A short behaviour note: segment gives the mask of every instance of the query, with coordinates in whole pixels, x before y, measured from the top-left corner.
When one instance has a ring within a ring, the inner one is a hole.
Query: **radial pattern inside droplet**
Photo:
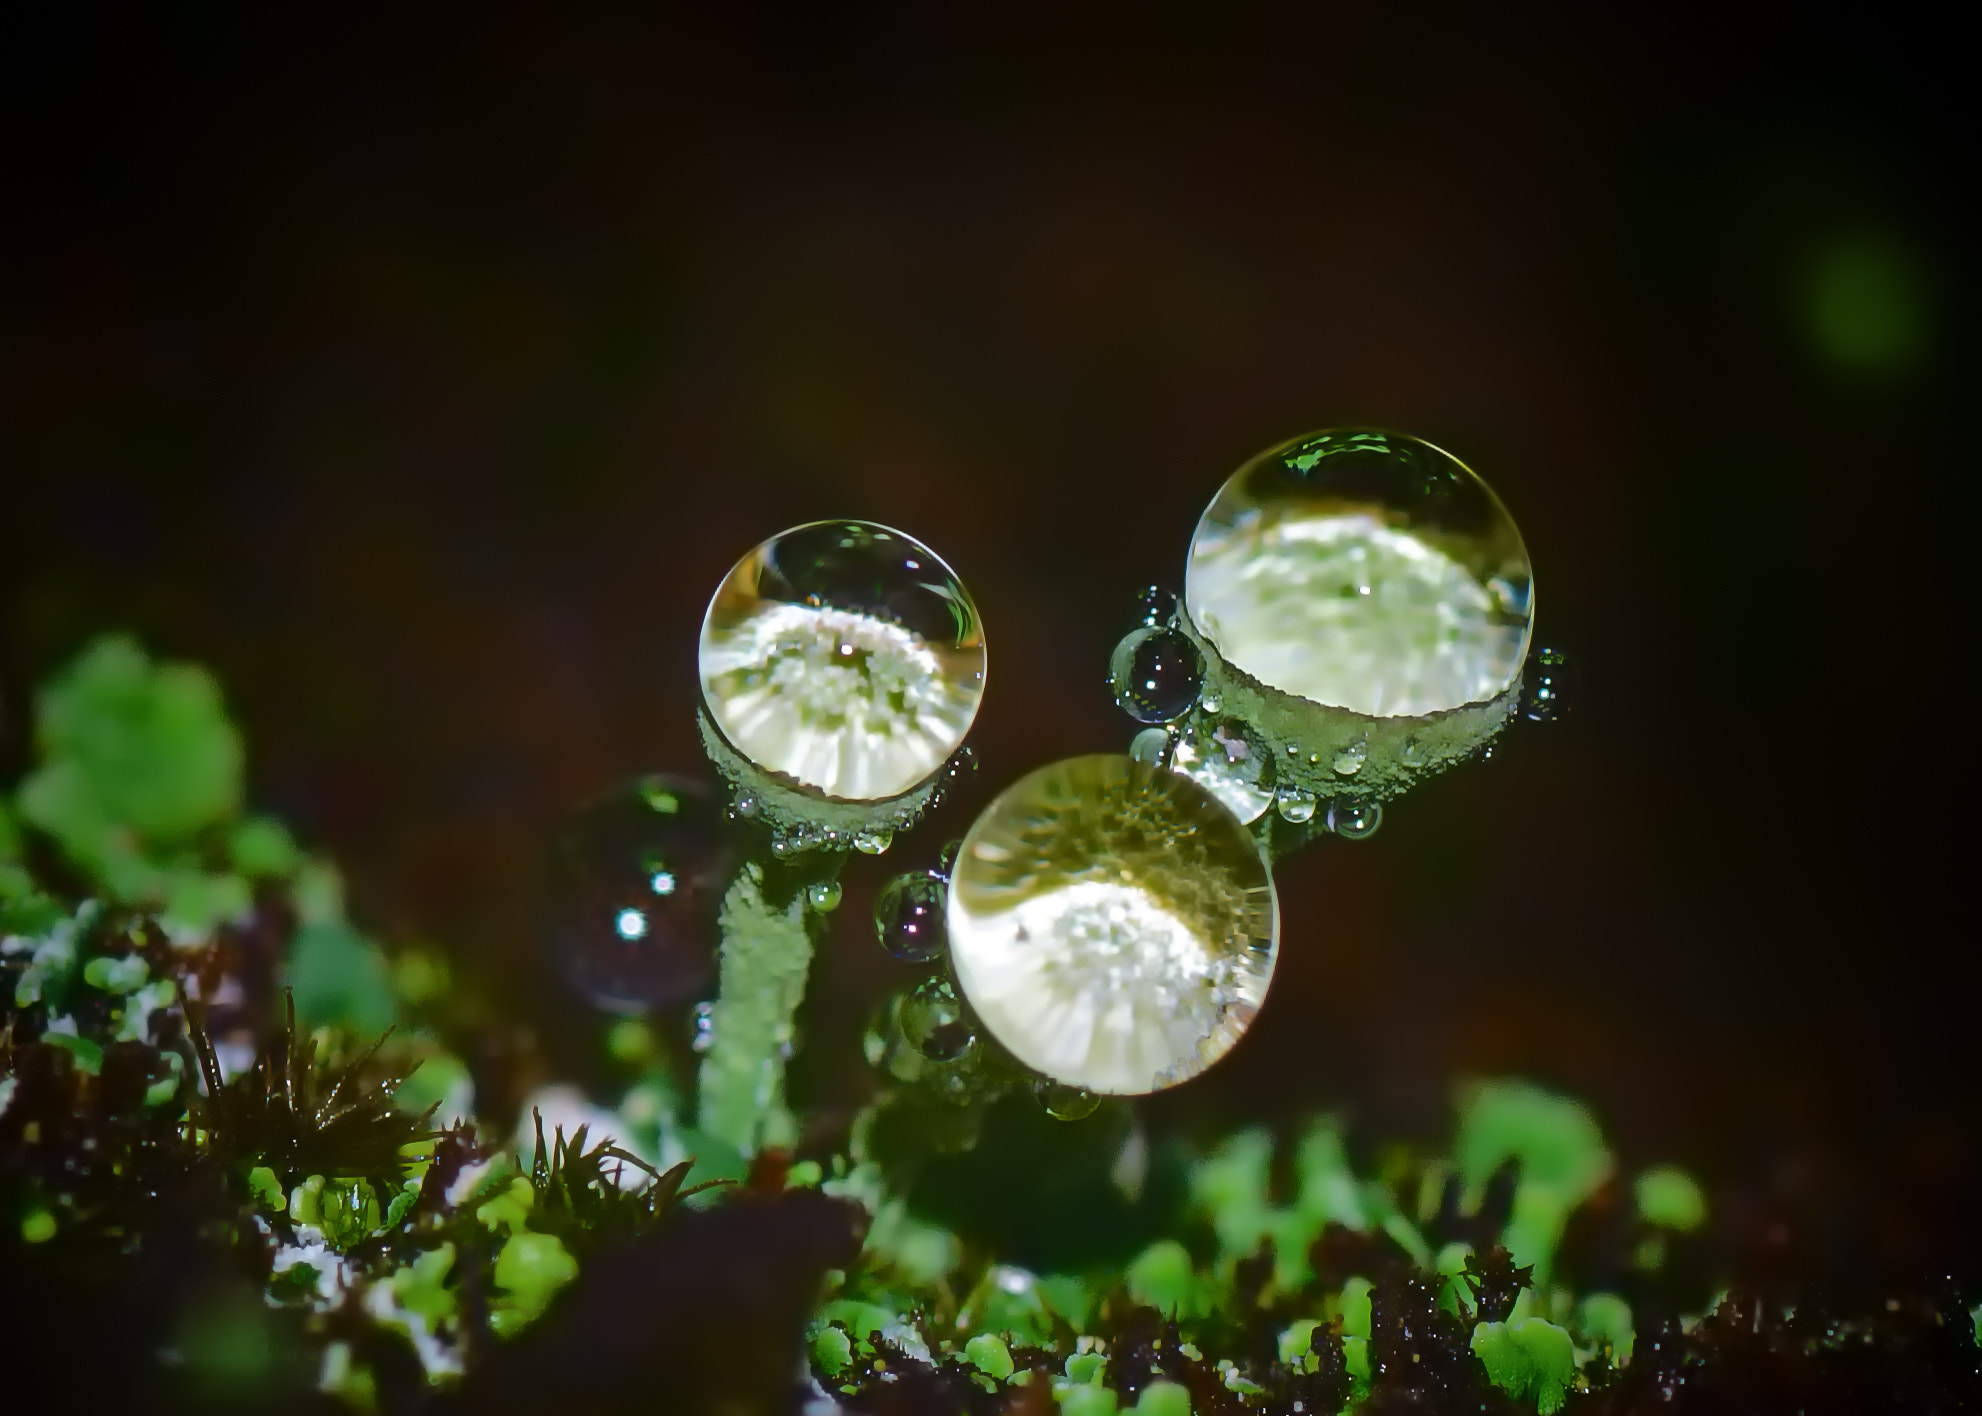
[[[708,607],[698,651],[704,703],[726,740],[754,763],[826,796],[857,801],[883,800],[909,791],[933,776],[961,744],[981,701],[986,653],[977,611],[962,583],[934,553],[901,532],[867,522],[833,521],[799,526],[760,544],[731,570]]]
[[[1428,443],[1394,434],[1346,429],[1304,436],[1254,458],[1229,479],[1201,518],[1190,548],[1184,601],[1192,622],[1229,663],[1261,682],[1298,697],[1376,717],[1422,716],[1493,698],[1510,687],[1519,673],[1532,623],[1531,568],[1517,527],[1490,488],[1465,465]]]
[[[949,903],[950,962],[956,982],[982,1024],[1021,1061],[1052,1080],[1097,1093],[1131,1095],[1156,1091],[1193,1077],[1223,1056],[1251,1024],[1270,982],[1276,956],[1277,912],[1272,880],[1258,846],[1228,809],[1191,779],[1118,756],[1077,757],[1033,772],[996,799],[970,828],[952,876]]]

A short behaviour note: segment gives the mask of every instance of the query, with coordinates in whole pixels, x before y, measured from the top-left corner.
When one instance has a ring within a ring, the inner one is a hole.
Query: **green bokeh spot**
[[[1635,1186],[1635,1197],[1638,1210],[1648,1222],[1683,1233],[1695,1229],[1705,1221],[1707,1210],[1705,1198],[1697,1183],[1682,1169],[1668,1166],[1647,1170],[1638,1177]]]
[[[347,1028],[361,1035],[377,1035],[393,1023],[396,1005],[390,968],[381,950],[346,923],[324,922],[305,926],[298,934],[289,957],[288,982],[293,991],[298,1016],[307,1027],[332,1026]]]

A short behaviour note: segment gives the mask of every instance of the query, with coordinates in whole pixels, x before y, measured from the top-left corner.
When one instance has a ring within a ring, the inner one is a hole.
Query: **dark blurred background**
[[[929,540],[964,576],[985,615],[992,662],[977,776],[915,850],[958,834],[995,788],[1050,758],[1126,743],[1102,670],[1140,584],[1178,581],[1190,528],[1224,474],[1267,443],[1330,423],[1387,424],[1448,446],[1492,481],[1522,524],[1537,571],[1540,640],[1572,649],[1583,673],[1575,715],[1399,802],[1369,843],[1324,843],[1282,870],[1283,970],[1270,1008],[1228,1065],[1158,1105],[1183,1118],[1342,1106],[1378,1127],[1436,1136],[1454,1077],[1515,1071],[1586,1096],[1631,1161],[1680,1160],[1763,1214],[1825,1215],[1891,1262],[1935,1262],[1951,1216],[1979,1197],[1967,681],[1974,637],[1967,531],[1977,356],[1969,102],[1956,37],[1890,10],[1762,22],[1663,8],[1607,18],[1376,6],[1273,9],[848,6],[791,24],[729,12],[625,25],[472,11],[246,18],[195,6],[133,22],[75,9],[7,21],[0,343],[0,727],[10,777],[27,759],[32,685],[98,632],[121,628],[218,671],[249,740],[253,798],[346,865],[357,915],[386,938],[442,941],[476,987],[530,1010],[535,867],[568,809],[632,771],[696,766],[694,636],[716,580],[761,535],[825,514],[878,518]],[[907,848],[855,867],[809,1010],[815,1050],[841,1049],[895,976],[865,930],[867,899]]]

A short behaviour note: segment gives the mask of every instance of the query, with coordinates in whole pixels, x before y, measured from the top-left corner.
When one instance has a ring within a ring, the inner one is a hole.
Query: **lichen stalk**
[[[748,1156],[768,1146],[789,1146],[796,1138],[796,1123],[785,1101],[785,1056],[793,1041],[795,1015],[804,991],[814,946],[804,890],[767,891],[764,865],[752,860],[741,866],[720,908],[719,992],[710,1017],[711,1040],[699,1073],[699,1129]]]

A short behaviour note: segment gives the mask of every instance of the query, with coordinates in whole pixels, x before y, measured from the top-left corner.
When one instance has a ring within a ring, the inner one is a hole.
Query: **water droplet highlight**
[[[874,914],[878,942],[895,958],[910,963],[927,963],[942,953],[947,941],[945,922],[947,884],[944,876],[934,871],[920,871],[897,876],[886,884],[876,899]]]
[[[952,878],[948,909],[951,973],[982,1025],[1026,1067],[1064,1085],[1102,1094],[1143,1094],[1176,1085],[1217,1062],[1250,1026],[1270,982],[1277,951],[1277,911],[1271,878],[1257,842],[1215,796],[1189,778],[1112,755],[1075,758],[1038,769],[1002,793],[972,824]]]
[[[643,778],[590,804],[567,823],[552,843],[546,870],[545,943],[559,972],[595,1006],[623,1013],[680,1002],[701,993],[715,977],[716,907],[728,876],[728,854],[723,845],[718,798],[709,788],[690,779],[659,775]]]
[[[1118,644],[1110,660],[1110,680],[1117,705],[1135,721],[1154,724],[1172,722],[1196,705],[1202,680],[1203,664],[1201,653],[1186,633],[1171,626],[1135,629]]]
[[[1331,430],[1294,439],[1249,461],[1225,483],[1200,520],[1189,554],[1184,604],[1193,624],[1230,664],[1284,693],[1378,718],[1426,715],[1493,698],[1513,684],[1532,627],[1532,571],[1518,528],[1487,484],[1451,455],[1416,438],[1363,430]]]
[[[706,614],[697,655],[704,703],[722,737],[751,762],[828,797],[869,802],[899,796],[933,777],[958,749],[978,709],[984,686],[985,646],[976,608],[961,582],[935,554],[905,534],[865,521],[830,521],[798,526],[764,542],[739,561],[720,586]]]
[[[1317,809],[1317,798],[1312,791],[1292,785],[1284,785],[1277,790],[1276,809],[1281,818],[1293,824],[1306,823],[1314,817]]]

